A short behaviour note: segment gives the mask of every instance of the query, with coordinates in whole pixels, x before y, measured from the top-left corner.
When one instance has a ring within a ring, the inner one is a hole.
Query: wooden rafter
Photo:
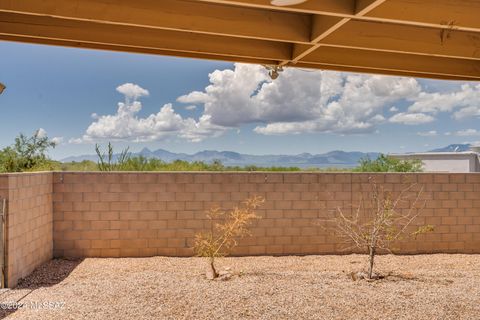
[[[306,43],[310,42],[310,16],[306,14],[297,14],[291,13],[231,6],[225,6],[201,2],[178,0],[145,1],[117,0],[113,1],[101,0],[83,0],[79,1],[63,0],[22,0],[20,1],[0,1],[0,11],[70,19],[84,21],[170,30],[260,39],[277,41]]]
[[[186,58],[192,58],[210,60],[230,61],[266,65],[273,65],[277,63],[277,61],[273,60],[235,56],[229,56],[217,54],[204,54],[196,52],[177,51],[160,49],[137,47],[133,47],[125,45],[116,45],[87,42],[66,40],[42,39],[42,44],[48,45],[68,47],[83,49],[105,50],[110,51],[147,54],[168,56]],[[39,39],[34,37],[28,37],[22,36],[20,37],[0,34],[0,40],[14,42],[28,43],[35,44],[39,43]]]
[[[454,21],[455,27],[459,30],[474,31],[480,32],[480,21],[478,18],[480,7],[480,2],[475,0],[387,0],[383,3],[367,13],[362,15],[356,15],[360,6],[358,3],[363,0],[311,0],[299,5],[291,7],[280,7],[272,6],[268,0],[198,0],[205,2],[239,6],[246,7],[267,9],[281,11],[304,13],[352,18],[370,21],[378,21],[419,26],[426,26],[438,28],[449,28],[449,23]]]
[[[322,47],[306,57],[301,61],[312,65],[316,64],[352,67],[360,66],[366,69],[390,70],[392,73],[397,72],[409,72],[414,73],[418,76],[438,78],[445,78],[443,77],[473,80],[480,80],[480,64],[478,60],[457,59],[419,55],[411,59],[406,58],[404,54],[398,53],[384,52],[346,48],[326,47]]]
[[[56,18],[6,13],[0,13],[0,34],[21,37],[38,38],[40,43],[45,39],[73,41],[87,43],[114,45],[154,49],[188,52],[208,53],[213,55],[234,56],[275,60],[287,59],[290,54],[290,44],[286,43],[265,41],[253,39],[241,39],[200,34],[126,26],[60,19]]]
[[[443,29],[425,28],[420,28],[407,25],[402,25],[386,23],[375,23],[356,20],[349,23],[333,34],[322,41],[322,45],[327,45],[348,48],[356,48],[379,51],[388,51],[402,53],[427,55],[449,57],[465,59],[480,59],[480,50],[478,50],[479,40],[475,41],[480,35],[470,31],[463,31],[449,32]]]
[[[322,40],[333,34],[343,26],[349,22],[355,17],[360,17],[365,15],[386,1],[384,0],[356,0],[355,5],[354,13],[353,17],[342,17],[342,18],[326,16],[315,16],[314,22],[312,28],[312,39],[311,45],[303,45],[295,44],[291,61],[283,61],[282,65],[294,64],[301,60],[306,56],[315,51],[322,45]]]

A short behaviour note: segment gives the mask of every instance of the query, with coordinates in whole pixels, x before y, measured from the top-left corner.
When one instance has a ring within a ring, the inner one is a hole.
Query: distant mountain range
[[[445,147],[436,149],[429,151],[430,152],[462,152],[469,151],[471,146],[471,144],[452,144]]]
[[[295,166],[304,168],[313,167],[327,167],[331,166],[340,167],[349,167],[357,165],[360,159],[368,156],[374,159],[378,157],[379,153],[373,152],[368,153],[358,152],[333,151],[322,154],[316,154],[304,153],[296,155],[253,155],[245,154],[229,151],[221,151],[207,150],[195,153],[196,154],[175,153],[162,149],[153,151],[147,148],[143,148],[140,152],[132,152],[130,156],[143,156],[147,158],[156,158],[168,162],[176,160],[211,162],[215,160],[220,160],[224,165],[231,166],[243,166],[247,165],[268,166]],[[63,162],[79,161],[88,160],[97,161],[97,155],[82,155],[69,157],[61,160]]]
[[[147,158],[155,158],[160,159],[166,162],[171,162],[175,160],[196,161],[201,161],[209,163],[215,160],[220,160],[224,165],[231,166],[243,166],[247,165],[266,166],[295,166],[303,168],[314,167],[352,167],[357,165],[360,159],[367,157],[374,159],[378,157],[380,153],[374,152],[349,152],[337,150],[322,154],[317,154],[303,153],[295,155],[253,155],[245,154],[229,151],[222,151],[206,150],[192,154],[180,153],[175,153],[162,149],[153,151],[147,148],[143,148],[140,152],[132,152],[131,156],[143,156]],[[467,144],[453,144],[446,147],[432,150],[428,152],[455,152],[468,151],[471,145]],[[78,162],[85,160],[97,161],[97,155],[80,155],[66,158],[60,161],[67,162],[75,161]]]

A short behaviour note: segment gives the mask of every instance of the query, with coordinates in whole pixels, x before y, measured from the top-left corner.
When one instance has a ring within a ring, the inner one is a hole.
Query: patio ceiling
[[[480,80],[480,1],[472,0],[310,0],[300,5],[280,7],[271,5],[269,0],[23,0],[0,0],[0,40],[177,56],[297,67],[461,80]]]

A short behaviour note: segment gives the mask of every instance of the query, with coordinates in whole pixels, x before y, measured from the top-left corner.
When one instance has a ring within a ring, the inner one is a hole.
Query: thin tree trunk
[[[375,254],[376,252],[375,247],[371,246],[369,248],[369,264],[368,275],[368,279],[372,279],[374,263]]]
[[[207,270],[207,278],[212,279],[214,279],[218,277],[219,275],[216,270],[214,263],[214,259],[212,257],[209,262],[209,270]]]

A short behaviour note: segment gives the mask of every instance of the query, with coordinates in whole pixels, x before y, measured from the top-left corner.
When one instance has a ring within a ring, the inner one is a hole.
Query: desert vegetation
[[[13,144],[0,150],[0,172],[18,172],[33,171],[54,170],[54,162],[48,158],[47,154],[48,150],[56,146],[55,142],[51,141],[47,136],[42,134],[40,130],[37,130],[33,135],[29,137],[23,134],[16,137]]]
[[[13,144],[0,150],[0,172],[52,171],[223,171],[252,172],[256,171],[279,172],[297,172],[301,171],[308,172],[420,172],[422,166],[420,161],[410,160],[399,160],[382,154],[376,159],[365,158],[360,161],[358,166],[354,168],[310,168],[304,169],[294,166],[258,166],[254,165],[240,166],[226,166],[219,159],[211,162],[195,161],[191,162],[180,160],[175,160],[171,162],[166,162],[156,158],[148,158],[141,156],[132,156],[127,148],[115,154],[113,146],[110,142],[104,148],[96,143],[95,150],[97,157],[97,161],[85,160],[78,162],[62,162],[53,160],[48,156],[48,152],[57,145],[38,130],[31,136],[20,134],[15,139]]]
[[[208,258],[208,268],[206,273],[207,279],[214,279],[218,277],[219,273],[215,265],[215,258],[229,255],[238,244],[237,240],[250,234],[250,228],[253,222],[261,217],[256,214],[256,210],[264,203],[265,199],[259,196],[254,196],[244,201],[243,206],[238,206],[230,210],[224,210],[218,207],[214,207],[207,211],[206,216],[209,221],[210,227],[208,231],[198,233],[195,237],[194,250],[197,256]]]
[[[378,158],[374,159],[371,159],[368,157],[360,160],[358,166],[351,171],[358,172],[422,172],[422,162],[419,160],[400,160],[384,154],[380,154]]]
[[[434,227],[430,225],[416,226],[416,221],[425,206],[425,201],[421,197],[424,188],[416,184],[411,184],[396,194],[377,184],[374,179],[370,178],[369,189],[366,198],[361,197],[359,204],[350,210],[338,207],[332,220],[327,220],[328,225],[346,245],[345,249],[350,250],[356,248],[368,254],[368,267],[366,273],[362,272],[352,274],[352,279],[365,278],[369,280],[380,278],[380,275],[374,273],[374,264],[376,255],[381,252],[392,253],[398,241],[407,237],[415,237],[420,234],[432,231]]]
[[[66,171],[211,171],[254,172],[258,171],[273,172],[420,172],[422,166],[421,161],[411,160],[399,160],[382,154],[378,159],[362,159],[357,167],[353,168],[341,168],[337,167],[317,168],[309,168],[303,169],[293,166],[258,166],[254,165],[240,166],[226,166],[219,160],[215,160],[210,163],[202,161],[196,161],[190,162],[182,160],[175,160],[171,162],[166,162],[156,158],[147,158],[143,156],[132,156],[126,148],[118,154],[114,154],[111,144],[109,143],[104,152],[100,146],[96,145],[96,149],[98,160],[97,162],[86,160],[79,162],[54,163],[53,165],[57,170]]]
[[[119,154],[115,154],[111,143],[108,144],[104,152],[97,143],[95,148],[98,159],[97,166],[97,170],[102,171],[300,171],[299,167],[268,167],[246,166],[242,167],[238,166],[224,166],[221,161],[215,160],[210,163],[199,161],[190,162],[181,160],[177,160],[170,162],[165,162],[159,159],[153,158],[147,158],[143,156],[132,156],[129,152],[129,148],[122,150]]]

